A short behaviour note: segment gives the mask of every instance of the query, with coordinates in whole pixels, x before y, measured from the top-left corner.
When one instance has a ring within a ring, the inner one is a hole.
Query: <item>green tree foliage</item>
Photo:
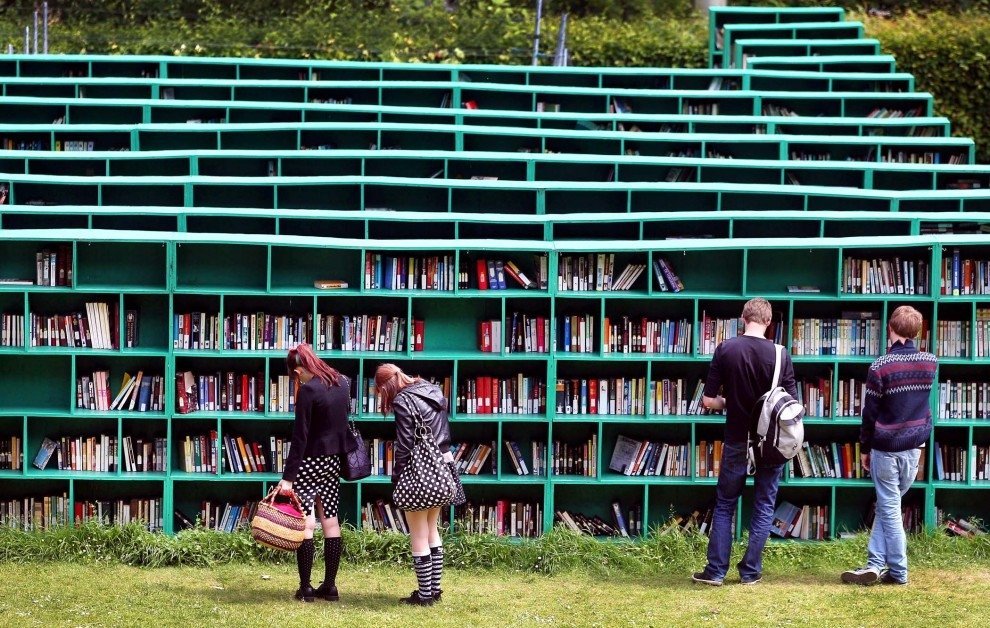
[[[865,18],[867,34],[881,40],[883,51],[896,57],[898,70],[915,75],[917,89],[931,92],[935,97],[936,113],[950,118],[955,135],[974,138],[977,143],[978,158],[982,163],[990,160],[990,62],[990,16],[972,13],[959,17],[943,14],[921,15],[909,13],[894,20]]]

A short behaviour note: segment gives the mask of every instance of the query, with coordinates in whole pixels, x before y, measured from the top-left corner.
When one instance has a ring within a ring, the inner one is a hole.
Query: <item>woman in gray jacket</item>
[[[387,363],[378,367],[375,377],[376,390],[383,413],[394,412],[396,427],[392,481],[394,485],[408,460],[415,440],[415,424],[417,415],[431,432],[441,452],[450,452],[450,431],[448,419],[448,403],[439,387],[418,377],[409,377],[397,365]],[[404,511],[409,529],[414,568],[419,588],[401,601],[409,604],[428,606],[441,599],[440,584],[443,566],[443,545],[438,529],[440,507],[419,511]]]

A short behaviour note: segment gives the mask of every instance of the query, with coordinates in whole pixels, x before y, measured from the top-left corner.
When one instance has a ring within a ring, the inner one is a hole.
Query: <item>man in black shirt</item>
[[[702,401],[706,408],[726,411],[724,439],[717,486],[717,494],[707,554],[708,563],[704,570],[693,575],[693,581],[718,586],[722,584],[728,569],[733,532],[732,518],[747,477],[749,436],[754,429],[753,410],[759,397],[770,389],[774,372],[776,345],[764,336],[773,318],[768,300],[756,297],[745,304],[742,313],[745,330],[744,335],[724,340],[716,349],[711,362]],[[782,465],[757,465],[755,472],[755,494],[746,553],[737,566],[742,584],[755,584],[762,579],[762,552],[768,538]],[[796,398],[797,394],[792,363],[786,350],[782,356],[779,385]]]

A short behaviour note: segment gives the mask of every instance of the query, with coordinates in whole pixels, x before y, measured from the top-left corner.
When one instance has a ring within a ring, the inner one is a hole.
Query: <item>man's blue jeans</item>
[[[876,490],[876,508],[874,521],[868,545],[868,559],[867,566],[879,571],[885,567],[889,568],[891,576],[899,581],[907,582],[906,536],[904,531],[901,504],[901,499],[911,486],[916,476],[921,450],[913,449],[901,452],[886,452],[875,450],[871,451],[870,471]]]
[[[717,494],[707,555],[708,564],[704,570],[709,577],[720,580],[724,579],[728,570],[733,534],[732,519],[747,476],[747,445],[725,442],[723,449],[717,486]],[[759,577],[762,572],[762,553],[768,537],[774,511],[782,465],[758,466],[756,470],[754,506],[750,523],[748,547],[739,566],[740,576],[745,579]]]

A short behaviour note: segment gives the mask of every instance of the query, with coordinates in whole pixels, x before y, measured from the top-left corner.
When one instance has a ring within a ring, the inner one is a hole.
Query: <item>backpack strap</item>
[[[772,380],[770,390],[772,390],[778,387],[780,375],[782,358],[783,346],[778,344],[774,344],[775,350],[775,362]]]

